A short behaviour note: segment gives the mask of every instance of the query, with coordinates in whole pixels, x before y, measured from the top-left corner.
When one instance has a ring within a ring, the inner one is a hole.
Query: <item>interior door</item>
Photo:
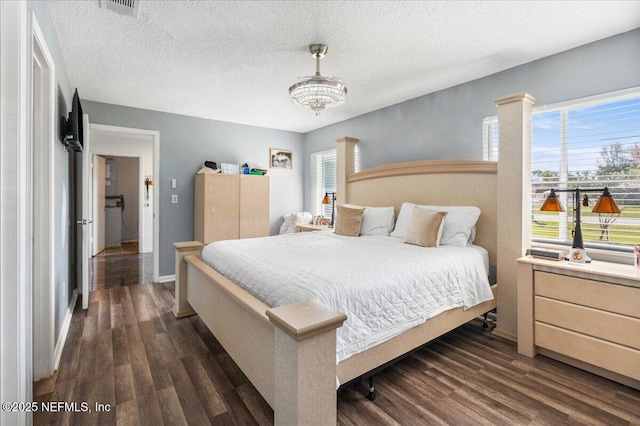
[[[91,216],[90,193],[91,178],[90,167],[90,159],[89,120],[88,115],[84,114],[82,118],[83,122],[83,144],[81,173],[82,211],[82,219],[77,221],[78,225],[83,229],[80,231],[82,242],[80,250],[82,256],[80,261],[82,290],[82,308],[87,310],[89,301],[90,251],[90,237],[89,226],[92,222]]]
[[[93,222],[92,226],[93,232],[92,256],[96,255],[105,249],[105,180],[106,158],[95,154],[92,156],[93,172]]]

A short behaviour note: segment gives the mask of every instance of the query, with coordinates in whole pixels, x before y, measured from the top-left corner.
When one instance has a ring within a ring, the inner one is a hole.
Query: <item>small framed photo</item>
[[[271,148],[270,151],[270,168],[292,169],[292,150],[276,149]]]

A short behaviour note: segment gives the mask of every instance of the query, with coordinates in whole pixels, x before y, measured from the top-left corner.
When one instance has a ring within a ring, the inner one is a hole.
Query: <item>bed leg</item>
[[[173,244],[176,251],[175,276],[175,303],[172,312],[176,318],[182,318],[196,314],[187,301],[187,286],[188,280],[186,256],[193,256],[200,257],[203,246],[200,242],[193,241],[189,242],[177,242]]]
[[[372,377],[369,377],[369,392],[366,397],[369,401],[374,401],[376,398],[374,384],[374,376],[370,376]]]
[[[275,348],[274,361],[274,419],[275,425],[335,425],[337,420],[336,363],[336,330],[346,319],[346,315],[331,309],[315,301],[304,301],[267,310],[266,314],[274,325]]]

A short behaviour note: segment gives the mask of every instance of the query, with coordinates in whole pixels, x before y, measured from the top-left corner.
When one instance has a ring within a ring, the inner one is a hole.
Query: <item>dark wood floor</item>
[[[112,285],[106,282],[90,296],[89,309],[85,312],[76,308],[57,374],[36,384],[33,392],[37,401],[87,402],[93,410],[95,403],[109,404],[111,411],[86,413],[79,412],[35,413],[34,424],[207,425],[229,425],[273,424],[273,413],[197,316],[176,321],[170,311],[173,301],[173,284]],[[342,391],[338,399],[338,423],[342,425],[466,425],[486,424],[507,425],[557,425],[561,424],[640,425],[640,392],[543,357],[531,359],[518,355],[514,344],[492,335],[477,325],[469,324],[443,337],[379,374],[376,380],[377,398],[373,403],[365,399],[366,386],[362,384]]]
[[[134,244],[123,244],[122,247],[106,249],[91,260],[90,281],[90,291],[94,291],[100,289],[142,284],[151,283],[153,279],[153,253],[147,253],[141,254],[137,252],[137,242]]]

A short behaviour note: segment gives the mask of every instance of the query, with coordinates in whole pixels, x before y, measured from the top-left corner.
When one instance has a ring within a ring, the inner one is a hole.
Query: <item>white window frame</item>
[[[322,201],[327,192],[336,192],[337,180],[335,173],[336,169],[334,167],[333,182],[332,186],[329,178],[329,185],[325,185],[326,180],[325,175],[332,172],[328,170],[324,170],[323,166],[326,158],[329,162],[332,157],[337,162],[337,149],[331,149],[312,153],[310,159],[311,184],[312,192],[311,200],[312,210],[312,214],[316,216],[320,215],[326,218],[331,217],[331,205],[323,205]],[[319,171],[318,167],[322,168]]]
[[[596,95],[533,108],[532,115],[543,112],[550,112],[556,110],[561,110],[565,119],[569,110],[579,109],[610,102],[616,102],[640,96],[640,86]],[[482,143],[483,161],[498,161],[498,139],[493,125],[497,123],[497,115],[483,118],[482,125]],[[633,248],[621,246],[600,246],[596,244],[588,243],[586,245],[592,258],[599,260],[617,262],[628,261]],[[531,237],[536,246],[560,249],[566,249],[567,244],[556,240],[544,240]],[[566,166],[567,160],[565,156],[562,164]],[[567,152],[563,150],[563,157]],[[563,200],[564,205],[567,206],[566,202]]]
[[[326,218],[331,217],[331,207],[326,205],[322,205],[322,200],[327,192],[335,192],[337,189],[337,176],[334,176],[334,186],[330,188],[325,188],[318,180],[322,176],[317,169],[318,165],[316,158],[318,156],[333,156],[337,162],[337,149],[331,149],[329,150],[319,151],[311,154],[310,161],[312,197],[311,201],[312,209],[312,214],[315,216],[320,215]],[[357,143],[354,148],[354,171],[357,172],[361,171],[359,147]]]

